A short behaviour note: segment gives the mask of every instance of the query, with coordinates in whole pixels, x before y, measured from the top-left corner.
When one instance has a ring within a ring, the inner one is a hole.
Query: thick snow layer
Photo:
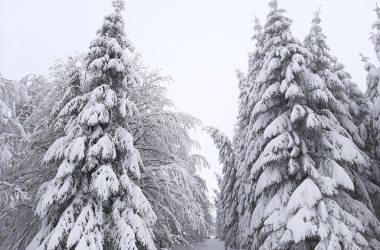
[[[256,198],[261,194],[264,189],[281,181],[282,181],[282,176],[280,172],[278,167],[267,167],[264,171],[260,176],[257,182],[256,190],[255,192],[255,196]]]
[[[311,179],[305,179],[297,188],[293,193],[290,198],[287,207],[287,209],[291,212],[303,207],[313,208],[318,201],[322,198],[322,195],[319,189]]]

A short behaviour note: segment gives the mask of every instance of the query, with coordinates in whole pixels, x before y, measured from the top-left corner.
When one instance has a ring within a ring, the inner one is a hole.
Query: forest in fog
[[[10,80],[0,74],[0,249],[90,249],[183,249],[194,246],[212,250],[219,249],[253,250],[260,249],[327,250],[344,249],[380,250],[380,66],[365,55],[359,54],[366,76],[366,90],[362,91],[344,66],[329,48],[320,7],[310,18],[309,32],[302,40],[292,34],[292,21],[278,0],[269,1],[266,20],[255,18],[252,37],[253,49],[249,53],[247,71],[237,70],[235,86],[238,90],[238,108],[237,117],[224,117],[235,122],[235,127],[231,138],[222,130],[178,109],[168,95],[168,87],[173,78],[144,63],[144,58],[138,51],[139,46],[129,39],[124,16],[128,4],[121,0],[112,0],[112,12],[106,15],[85,51],[58,60],[50,67],[48,75],[29,74],[18,80]],[[223,175],[215,174],[219,188],[212,191],[198,172],[210,167],[208,156],[197,153],[199,143],[194,139],[193,131],[204,131],[212,140],[218,152]],[[376,5],[372,27],[362,27],[371,31],[369,37],[380,61],[380,8]]]

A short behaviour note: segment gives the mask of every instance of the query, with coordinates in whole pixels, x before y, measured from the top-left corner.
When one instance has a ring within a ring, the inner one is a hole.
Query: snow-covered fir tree
[[[369,114],[369,106],[364,94],[358,87],[357,83],[354,82],[350,73],[345,70],[345,66],[341,63],[335,58],[334,59],[332,68],[332,72],[335,73],[344,85],[346,90],[346,94],[348,98],[349,102],[348,102],[346,107],[349,111],[354,123],[358,128],[359,134],[364,143],[368,138],[368,129],[367,127],[370,119]]]
[[[124,6],[124,1],[114,1],[113,5],[115,9],[113,13],[105,17],[102,27],[98,30],[98,36],[91,44],[86,58],[88,79],[85,83],[86,87],[83,94],[77,96],[67,103],[60,112],[59,116],[67,119],[64,136],[55,141],[44,156],[44,162],[59,161],[60,163],[56,176],[47,184],[36,210],[42,221],[41,229],[30,244],[29,249],[47,249],[66,248],[95,249],[111,248],[120,249],[156,249],[152,229],[156,216],[139,186],[142,165],[139,152],[133,145],[133,138],[128,129],[127,122],[136,107],[126,97],[128,85],[132,85],[139,81],[130,61],[132,46],[125,34],[122,13]]]
[[[248,63],[248,72],[246,77],[241,71],[237,71],[237,76],[239,80],[239,108],[235,132],[234,140],[234,144],[238,145],[236,150],[238,155],[240,156],[245,154],[247,146],[245,143],[246,138],[244,138],[249,130],[249,125],[252,111],[257,100],[257,93],[259,89],[257,85],[255,85],[255,80],[262,65],[263,61],[262,62],[263,55],[261,50],[262,46],[262,27],[259,22],[259,18],[255,17],[254,22],[254,34],[252,38],[255,43],[255,50],[249,54]]]
[[[234,140],[234,144],[236,148],[237,160],[237,180],[234,188],[237,190],[239,219],[238,224],[239,233],[236,241],[241,245],[250,240],[249,231],[244,229],[249,227],[251,214],[253,212],[251,204],[254,203],[254,199],[246,188],[245,182],[249,177],[249,173],[245,170],[244,166],[252,163],[250,158],[246,156],[254,153],[256,149],[253,137],[255,133],[253,132],[255,120],[252,119],[253,110],[256,104],[259,100],[259,94],[262,90],[260,85],[256,84],[256,79],[263,64],[264,54],[262,49],[264,37],[262,27],[257,17],[254,18],[254,34],[252,38],[255,43],[255,50],[249,55],[248,62],[248,70],[246,80],[247,91],[245,103],[240,97],[238,118],[235,131]],[[253,193],[253,186],[249,186],[249,187]]]
[[[260,44],[261,40],[262,27],[260,24],[259,20],[255,15],[254,22],[254,34],[251,39],[255,42],[255,50],[251,53],[249,53],[248,60],[248,72],[246,77],[241,71],[237,71],[237,77],[239,81],[239,108],[236,127],[235,131],[237,134],[233,140],[237,141],[243,136],[238,133],[244,134],[244,129],[246,129],[249,123],[250,119],[250,114],[253,108],[254,104],[256,100],[256,91],[254,83],[258,73],[258,70],[261,66],[262,62],[261,58],[262,56],[261,52],[259,48],[261,48]],[[238,151],[244,153],[244,145],[241,145],[238,149]]]
[[[202,156],[191,154],[192,147],[197,143],[190,137],[189,130],[199,125],[199,121],[191,116],[174,110],[172,101],[166,97],[166,82],[170,81],[170,77],[162,76],[158,70],[151,70],[142,64],[140,57],[137,53],[132,60],[135,70],[141,80],[133,87],[129,88],[127,93],[129,100],[136,104],[137,111],[133,117],[127,120],[129,129],[133,135],[134,145],[140,152],[144,168],[141,175],[140,187],[148,199],[157,216],[157,220],[153,228],[157,247],[170,247],[176,244],[192,244],[204,240],[212,231],[213,223],[210,213],[211,205],[207,196],[207,191],[203,180],[197,175],[196,171],[205,161]],[[11,249],[24,249],[36,233],[40,221],[33,214],[35,202],[39,197],[38,187],[45,182],[53,179],[59,166],[59,162],[40,165],[42,159],[47,150],[53,142],[64,135],[64,129],[67,118],[57,116],[62,108],[73,98],[84,91],[85,85],[80,83],[85,83],[84,60],[82,54],[63,60],[58,60],[51,69],[49,80],[49,88],[42,88],[38,94],[43,97],[35,106],[35,112],[30,113],[25,121],[28,128],[34,128],[29,132],[31,138],[26,155],[20,159],[16,159],[16,164],[4,175],[13,182],[23,183],[30,199],[24,201],[14,209],[0,207],[0,211],[3,215],[3,224],[0,231],[0,248]],[[33,88],[34,82],[31,77],[28,86]],[[25,90],[31,94],[36,92]],[[28,97],[23,99],[37,99]]]
[[[363,225],[356,215],[343,209],[339,197],[350,199],[355,188],[350,173],[351,168],[363,169],[366,165],[367,157],[353,141],[351,134],[339,122],[336,114],[350,116],[343,103],[331,93],[331,88],[340,83],[339,79],[335,82],[326,82],[319,76],[310,71],[308,62],[313,61],[313,56],[290,32],[291,20],[284,16],[284,10],[278,7],[276,0],[270,2],[270,10],[263,31],[261,52],[264,60],[254,83],[258,89],[257,100],[251,113],[250,138],[246,143],[251,145],[252,150],[247,150],[238,171],[245,172],[247,177],[243,182],[245,186],[239,196],[245,196],[252,200],[251,206],[244,209],[253,212],[240,219],[248,222],[249,227],[245,227],[246,236],[241,239],[241,248],[250,249],[296,249],[300,248],[333,249],[345,248],[352,249],[364,248],[377,239],[365,233]],[[361,137],[354,138],[360,142]]]
[[[367,80],[367,87],[366,96],[371,104],[371,139],[372,137],[371,146],[371,151],[378,161],[380,158],[380,82],[380,67],[376,67],[371,64],[367,64],[366,70],[368,71]],[[380,62],[380,8],[376,7],[375,11],[377,15],[377,20],[373,23],[372,27],[376,31],[372,34],[371,38],[378,59]]]
[[[322,32],[320,13],[320,9],[315,13],[310,31],[306,37],[303,45],[310,51],[311,55],[310,60],[308,60],[309,67],[313,73],[318,74],[324,81],[328,88],[328,95],[332,97],[329,101],[335,103],[331,103],[332,111],[342,126],[350,135],[358,146],[364,147],[364,141],[360,135],[358,127],[353,123],[353,119],[350,112],[354,110],[358,105],[353,105],[354,100],[350,98],[352,94],[348,88],[352,88],[353,82],[341,81],[340,77],[343,79],[351,77],[345,72],[341,71],[339,76],[333,72],[342,69],[342,65],[339,64],[336,59],[331,56],[329,52],[329,48],[326,41],[326,35]],[[355,110],[357,112],[351,112],[354,114],[360,115],[360,110]]]
[[[370,110],[370,121],[368,126],[369,130],[368,134],[367,147],[369,153],[372,157],[374,169],[373,176],[373,180],[377,185],[377,187],[380,186],[380,67],[375,67],[372,63],[368,62],[368,58],[364,58],[365,66],[365,70],[368,72],[366,82],[367,86],[367,90],[365,95],[370,105],[369,112]],[[372,28],[375,30],[372,34],[371,39],[378,59],[380,62],[380,9],[377,5],[375,11],[377,16],[377,20],[373,23]],[[380,193],[377,189],[377,195],[373,195],[373,201],[378,218],[380,219]]]
[[[305,39],[305,45],[310,51],[312,56],[309,61],[309,65],[312,72],[318,74],[325,83],[327,87],[327,92],[331,100],[329,104],[330,109],[343,129],[343,133],[356,143],[359,148],[365,150],[365,141],[367,138],[368,107],[363,95],[351,78],[349,74],[343,70],[344,66],[329,54],[329,49],[326,43],[326,37],[322,31],[320,15],[320,9],[315,14],[310,32]],[[379,196],[380,190],[373,178],[376,169],[370,163],[370,159],[366,154],[362,153],[366,159],[366,164],[360,166],[351,164],[346,170],[353,182],[355,192],[349,196],[340,196],[336,199],[344,209],[352,214],[361,221],[364,226],[367,239],[377,238],[378,233],[372,229],[379,223],[373,214],[375,210],[372,203]],[[374,248],[378,247],[377,243],[374,243]],[[366,213],[365,217],[362,213]]]
[[[250,137],[249,130],[250,118],[254,105],[257,101],[257,87],[254,83],[262,63],[261,44],[261,40],[262,28],[257,17],[254,18],[254,34],[252,39],[256,44],[256,48],[253,53],[249,53],[248,64],[248,72],[246,77],[241,71],[237,71],[237,77],[239,81],[239,107],[237,121],[235,129],[235,134],[232,143],[221,131],[211,128],[207,129],[214,142],[215,145],[219,151],[219,159],[223,167],[223,174],[219,183],[220,190],[217,201],[217,208],[216,229],[218,233],[218,237],[224,241],[226,247],[236,248],[239,247],[241,240],[245,235],[246,220],[240,218],[243,212],[245,216],[250,213],[244,208],[249,206],[250,200],[244,196],[244,190],[245,186],[241,185],[241,181],[245,179],[246,171],[238,172],[239,159],[244,157],[247,149],[252,150],[246,142],[250,140],[246,137]],[[239,192],[243,194],[239,197]]]
[[[231,247],[238,247],[238,214],[236,210],[238,201],[235,187],[236,183],[236,177],[237,157],[230,139],[223,133],[217,129],[209,127],[206,130],[212,138],[215,145],[219,152],[219,162],[223,165],[222,176],[219,186],[220,190],[217,198],[216,207],[217,211],[216,222],[216,230],[218,233],[217,237],[224,241],[226,246]]]
[[[135,104],[134,115],[126,120],[128,128],[133,137],[133,144],[139,151],[144,166],[142,170],[139,185],[143,193],[149,201],[157,217],[153,230],[157,247],[169,247],[182,244],[189,245],[204,240],[213,230],[213,220],[210,213],[211,204],[207,196],[207,190],[204,180],[199,177],[196,172],[201,167],[208,165],[202,156],[191,154],[192,148],[198,144],[189,136],[189,130],[198,126],[200,122],[190,115],[174,111],[172,101],[166,97],[166,83],[171,77],[161,76],[159,70],[151,70],[143,65],[138,54],[134,54],[130,59],[133,69],[140,81],[128,84],[127,99]],[[86,78],[88,74],[85,69],[85,58],[80,54],[65,60],[58,60],[53,66],[47,83],[38,82],[36,77],[28,76],[20,81],[23,91],[16,91],[16,95],[27,92],[26,96],[19,99],[27,100],[16,105],[25,118],[22,125],[26,127],[31,139],[26,151],[26,155],[21,158],[16,157],[16,163],[5,176],[9,179],[25,184],[30,199],[24,201],[15,210],[0,206],[0,211],[3,215],[3,224],[0,231],[0,248],[13,249],[24,249],[36,233],[39,226],[39,219],[33,215],[36,200],[40,199],[46,184],[42,184],[54,178],[60,165],[60,160],[41,165],[40,162],[48,149],[54,141],[64,136],[64,129],[70,119],[66,116],[59,116],[60,111],[74,98],[87,92]],[[34,106],[33,110],[29,110],[29,102]]]

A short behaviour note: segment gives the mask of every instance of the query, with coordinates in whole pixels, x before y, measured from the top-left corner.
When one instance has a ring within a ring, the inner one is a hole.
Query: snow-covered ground
[[[197,245],[198,246],[190,247],[180,247],[174,249],[176,250],[222,250],[224,249],[224,245],[222,241],[220,241],[217,239],[209,239],[204,242]]]

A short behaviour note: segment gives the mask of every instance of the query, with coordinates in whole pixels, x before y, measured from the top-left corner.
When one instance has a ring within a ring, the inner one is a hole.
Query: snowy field
[[[182,247],[176,248],[173,250],[222,250],[224,249],[224,245],[222,241],[220,241],[217,239],[209,239],[204,242],[199,244],[199,245],[192,247]]]

